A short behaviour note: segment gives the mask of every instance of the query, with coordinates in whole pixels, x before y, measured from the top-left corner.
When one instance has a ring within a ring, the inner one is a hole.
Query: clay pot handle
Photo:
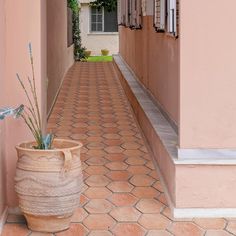
[[[62,153],[63,151],[64,159],[64,166],[62,170],[63,174],[64,173],[68,172],[71,168],[72,154],[70,150],[63,150]]]

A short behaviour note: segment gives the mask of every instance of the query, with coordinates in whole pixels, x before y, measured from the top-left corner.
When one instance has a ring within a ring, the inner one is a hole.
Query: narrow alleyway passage
[[[174,221],[170,214],[159,178],[144,143],[140,130],[137,125],[131,109],[117,77],[112,63],[76,63],[69,71],[64,82],[53,111],[50,117],[48,129],[54,131],[58,137],[72,139],[81,141],[84,145],[81,158],[83,163],[85,185],[81,200],[81,206],[74,216],[70,230],[56,234],[58,236],[109,236],[113,235],[120,236],[166,236],[170,235],[183,236],[228,236],[236,234],[236,221],[228,221],[224,219],[203,219]],[[7,218],[9,224],[5,225],[3,236],[40,236],[44,234],[31,233],[23,223],[22,218],[11,215]],[[17,224],[19,220],[23,224]]]

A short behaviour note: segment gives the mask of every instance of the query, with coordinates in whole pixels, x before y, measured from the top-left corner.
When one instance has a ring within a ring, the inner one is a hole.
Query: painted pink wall
[[[181,0],[180,19],[181,23],[180,58],[180,148],[236,148],[236,101],[235,96],[236,92],[236,34],[233,28],[236,17],[235,11],[236,5],[236,0],[229,0],[223,5],[221,0],[209,1],[201,0],[197,1],[193,0]]]
[[[73,46],[67,48],[67,0],[51,0],[47,2],[47,52],[48,50],[47,56],[48,66],[47,70],[48,82],[48,93],[47,97],[48,107],[48,111],[50,110],[53,104],[56,95],[63,79],[65,74],[69,68],[74,62],[73,50]]]
[[[4,104],[4,100],[3,93],[5,86],[4,87],[5,69],[5,10],[4,12],[5,6],[5,0],[0,0],[0,36],[1,34],[0,41],[0,106],[1,108]],[[6,202],[5,201],[6,186],[5,185],[5,178],[6,174],[5,169],[5,158],[4,154],[5,148],[5,126],[4,122],[0,121],[0,217],[5,207]]]
[[[23,92],[16,79],[16,72],[18,72],[25,81],[27,75],[31,75],[30,64],[28,52],[28,43],[31,42],[33,46],[33,51],[35,64],[36,80],[38,91],[38,97],[41,104],[41,109],[43,114],[46,114],[45,106],[46,86],[46,39],[45,10],[45,0],[34,0],[36,1],[26,0],[17,1],[13,0],[7,0],[5,5],[6,21],[5,26],[6,30],[5,47],[6,51],[5,64],[6,73],[5,74],[5,86],[4,95],[6,99],[4,104],[11,106],[15,106],[21,103],[26,103],[26,102]],[[17,158],[14,146],[18,143],[28,139],[32,139],[32,137],[22,120],[14,120],[10,118],[6,123],[6,135],[5,139],[6,145],[6,150],[5,154],[6,158],[6,168],[7,174],[6,178],[7,190],[7,204],[11,207],[18,205],[14,189],[14,178],[16,162]]]
[[[128,28],[120,27],[120,54],[146,88],[147,88],[169,116],[177,124],[180,122],[178,121],[179,115],[178,113],[179,109],[179,39],[160,33],[156,33],[153,27],[153,16],[145,16],[143,19],[143,26],[142,30],[131,30]]]

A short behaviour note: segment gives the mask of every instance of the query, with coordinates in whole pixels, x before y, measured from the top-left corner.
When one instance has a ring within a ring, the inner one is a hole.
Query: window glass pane
[[[110,12],[104,11],[104,32],[118,32],[118,23],[117,14],[117,10]]]
[[[95,22],[96,22],[96,15],[92,15],[91,18],[92,23]]]
[[[102,25],[103,27],[102,23],[98,23],[97,26],[97,31],[102,31],[103,29]]]
[[[98,15],[97,18],[97,22],[102,23],[103,19],[102,15]]]
[[[91,7],[91,12],[92,14],[96,14],[97,10],[95,7]]]
[[[91,31],[96,31],[96,23],[92,23],[91,26]]]

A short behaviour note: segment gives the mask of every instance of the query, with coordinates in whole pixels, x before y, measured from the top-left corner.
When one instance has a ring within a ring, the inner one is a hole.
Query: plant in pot
[[[24,142],[16,146],[18,157],[15,181],[15,188],[19,201],[19,207],[26,219],[29,228],[34,231],[47,232],[57,232],[68,229],[70,225],[71,218],[74,212],[79,205],[81,190],[83,186],[83,179],[81,167],[80,155],[81,143],[69,140],[55,139],[53,134],[44,134],[43,130],[42,119],[39,108],[37,96],[35,79],[33,58],[32,54],[31,45],[29,45],[30,53],[30,58],[32,70],[32,80],[28,76],[27,85],[17,73],[17,77],[28,101],[28,105],[21,105],[16,108],[4,108],[0,109],[0,121],[9,116],[13,116],[16,118],[22,118],[34,137],[34,141]]]
[[[101,52],[102,56],[108,56],[109,54],[109,50],[107,49],[102,49]]]

